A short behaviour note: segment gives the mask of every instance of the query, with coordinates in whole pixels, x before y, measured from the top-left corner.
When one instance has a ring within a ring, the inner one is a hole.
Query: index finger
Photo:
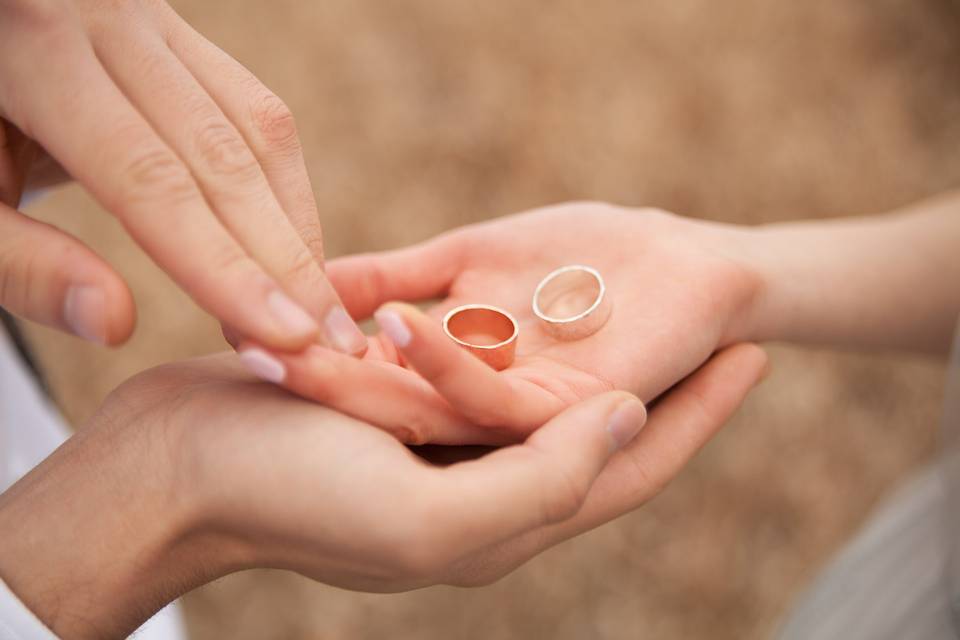
[[[18,85],[31,88],[19,94],[18,109],[10,118],[37,140],[109,210],[115,214],[138,243],[198,304],[226,323],[278,350],[299,350],[316,339],[320,331],[317,322],[300,306],[234,241],[210,209],[188,169],[128,101],[107,75],[85,40],[65,32],[61,45],[38,59],[42,69],[30,71],[47,77],[42,93],[38,84],[21,77]]]

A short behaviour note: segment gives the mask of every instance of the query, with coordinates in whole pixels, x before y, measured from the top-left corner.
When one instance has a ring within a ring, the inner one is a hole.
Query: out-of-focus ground
[[[633,205],[653,204],[691,216],[745,223],[875,212],[960,184],[960,3],[947,0],[811,0],[671,0],[667,2],[580,1],[364,0],[207,2],[180,0],[174,4],[194,26],[247,65],[288,102],[298,117],[331,256],[409,244],[451,227],[557,201],[589,198]],[[544,554],[494,586],[477,590],[438,588],[392,596],[351,594],[279,572],[254,572],[231,577],[186,597],[189,628],[197,640],[285,638],[498,639],[765,638],[815,572],[866,518],[872,505],[932,452],[941,387],[941,366],[919,359],[773,347],[774,374],[728,427],[662,495],[642,510]],[[135,290],[142,320],[132,342],[118,351],[103,351],[39,328],[29,330],[68,416],[82,422],[112,387],[146,366],[223,348],[217,328],[132,245],[115,223],[78,189],[67,189],[34,208],[35,213],[78,234],[118,266]]]

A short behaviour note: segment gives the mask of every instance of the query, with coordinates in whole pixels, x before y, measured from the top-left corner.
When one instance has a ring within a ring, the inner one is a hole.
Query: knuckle
[[[584,493],[577,485],[568,479],[564,475],[560,474],[561,481],[545,496],[544,507],[545,521],[552,523],[564,521],[575,515],[583,501]]]
[[[23,243],[9,247],[0,254],[0,306],[40,322],[54,322],[60,318],[62,299],[58,289],[70,276],[71,265],[79,263],[78,250],[69,244],[48,236],[36,239],[44,243],[43,251],[38,251],[36,242]]]
[[[290,257],[284,272],[292,281],[315,281],[321,276],[322,272],[313,254],[304,246],[297,248]]]
[[[29,30],[34,34],[61,28],[68,20],[61,4],[55,0],[32,0],[27,2],[0,3],[0,15],[14,19],[22,27]]]
[[[298,136],[294,116],[288,106],[275,94],[263,89],[260,94],[251,104],[250,108],[251,118],[255,128],[269,148],[287,151],[299,149]]]
[[[228,242],[225,242],[217,246],[212,246],[207,250],[206,261],[208,268],[208,273],[214,274],[235,273],[240,273],[243,280],[249,282],[253,275],[250,258],[238,247]]]
[[[162,199],[166,202],[181,202],[194,198],[197,192],[193,179],[188,170],[171,151],[163,148],[155,148],[139,153],[129,160],[123,173],[126,178],[122,196],[123,200],[135,201]]]
[[[224,122],[214,121],[205,124],[198,130],[196,138],[197,150],[205,165],[217,175],[244,177],[251,177],[257,172],[259,166],[254,156],[238,133],[230,126]]]
[[[322,229],[319,222],[312,220],[305,224],[301,224],[298,232],[308,251],[318,260],[322,260],[324,255],[323,236]]]

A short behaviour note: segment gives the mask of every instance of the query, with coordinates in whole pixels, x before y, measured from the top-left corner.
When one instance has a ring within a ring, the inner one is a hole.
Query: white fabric
[[[0,579],[0,640],[55,640],[56,636],[47,629],[28,609],[21,604],[16,595],[12,593],[4,582]]]
[[[930,466],[882,505],[861,531],[836,557],[797,603],[777,636],[779,640],[957,640],[943,576],[946,556],[941,517],[946,498],[939,467]]]
[[[69,436],[69,432],[58,413],[50,404],[21,360],[6,332],[0,327],[0,493],[5,490],[45,458]],[[0,640],[43,640],[54,637],[0,580]],[[135,635],[142,640],[180,640],[187,636],[178,606],[171,605],[152,618]],[[4,546],[0,539],[0,554]]]
[[[12,342],[4,330],[0,327],[0,492],[4,491],[17,480],[44,459],[68,437],[69,432],[59,416],[46,400],[43,394],[21,362]]]
[[[37,190],[34,190],[23,193],[17,209],[23,209],[34,202],[44,197],[47,193],[48,189],[41,189]]]

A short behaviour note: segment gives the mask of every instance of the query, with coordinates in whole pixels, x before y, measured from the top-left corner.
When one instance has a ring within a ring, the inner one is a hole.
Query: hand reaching
[[[135,321],[133,299],[121,278],[111,267],[73,237],[16,211],[23,185],[42,182],[47,169],[32,162],[36,153],[51,157],[120,220],[132,237],[196,302],[236,332],[279,350],[297,350],[317,341],[346,353],[362,353],[367,342],[347,315],[324,274],[321,229],[295,126],[288,108],[241,65],[193,30],[166,3],[143,0],[107,4],[85,0],[11,0],[0,3],[0,284],[0,304],[10,311],[99,343],[120,344],[130,335]]]

